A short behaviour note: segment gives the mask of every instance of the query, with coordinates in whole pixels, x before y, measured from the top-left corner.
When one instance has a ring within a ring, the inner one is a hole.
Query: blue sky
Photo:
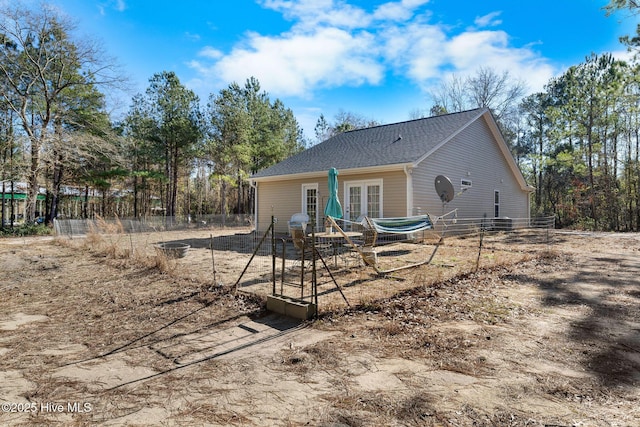
[[[409,119],[412,111],[430,107],[429,90],[453,72],[464,77],[482,66],[507,71],[515,78],[522,79],[532,92],[540,90],[550,78],[581,62],[591,53],[612,52],[624,57],[626,49],[617,42],[621,35],[634,33],[638,18],[622,12],[608,18],[602,9],[607,0],[540,0],[534,1],[494,0],[372,0],[182,0],[50,0],[78,24],[78,35],[100,40],[107,53],[115,59],[130,78],[134,93],[144,91],[152,74],[166,70],[175,71],[183,83],[197,93],[203,101],[233,81],[243,84],[248,77],[255,76],[272,99],[279,98],[294,112],[308,137],[312,137],[315,123],[321,112],[331,121],[340,108],[385,123]]]

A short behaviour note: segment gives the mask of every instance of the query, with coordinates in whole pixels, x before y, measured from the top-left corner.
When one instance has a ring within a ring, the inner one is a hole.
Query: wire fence
[[[544,229],[549,230],[555,228],[555,216],[545,216],[547,217],[525,218],[511,218],[507,217],[497,218],[444,218],[435,221],[436,229],[456,235],[474,234],[480,231],[491,232],[508,232],[529,229]]]
[[[123,233],[134,233],[157,232],[177,230],[221,228],[230,227],[252,227],[253,217],[249,215],[207,215],[195,217],[173,217],[153,216],[142,218],[115,218],[105,219],[101,218],[87,219],[54,219],[54,228],[56,235],[71,237],[84,235],[95,230],[111,229]]]
[[[98,235],[103,248],[116,258],[128,257],[140,262],[167,254],[162,252],[163,245],[189,248],[173,262],[183,275],[216,285],[234,287],[239,291],[265,297],[276,294],[303,300],[319,296],[319,306],[330,306],[348,301],[356,303],[383,296],[397,289],[373,284],[358,286],[376,275],[360,252],[353,250],[352,243],[339,238],[327,238],[325,230],[313,231],[322,234],[314,240],[307,236],[312,251],[306,251],[294,242],[290,235],[279,235],[268,232],[256,232],[245,217],[227,217],[223,223],[220,217],[210,217],[198,222],[137,221],[131,220],[56,220],[57,235],[72,237],[89,232],[84,244],[94,245]],[[430,274],[441,279],[457,271],[472,271],[485,264],[497,263],[510,259],[516,254],[525,254],[546,250],[553,244],[555,223],[553,217],[532,219],[448,219],[434,220],[435,229],[414,233],[410,236],[380,235],[371,254],[381,270],[396,269],[429,260]],[[409,281],[396,283],[394,287],[416,285]],[[443,233],[448,236],[444,244],[440,238]]]
[[[530,219],[497,218],[489,220],[484,218],[472,219],[441,219],[435,222],[435,227],[429,230],[406,234],[379,234],[374,248],[364,248],[360,251],[353,250],[353,243],[358,244],[358,237],[346,240],[353,232],[344,222],[344,235],[334,229],[332,233],[323,227],[313,230],[314,239],[308,238],[306,251],[289,236],[276,236],[273,242],[267,232],[258,252],[235,283],[238,290],[261,295],[275,295],[311,302],[319,295],[320,305],[329,306],[351,302],[360,303],[387,294],[404,286],[409,287],[417,285],[412,281],[400,282],[391,287],[375,287],[371,283],[361,286],[355,286],[380,272],[409,271],[415,266],[430,264],[433,268],[429,270],[438,277],[444,278],[449,274],[473,271],[486,266],[507,263],[549,250],[553,244],[555,221],[553,217]],[[444,241],[440,238],[444,235],[450,236]],[[374,262],[377,268],[371,268]]]

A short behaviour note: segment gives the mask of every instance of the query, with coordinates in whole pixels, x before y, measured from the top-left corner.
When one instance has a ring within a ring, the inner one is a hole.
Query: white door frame
[[[301,204],[301,213],[308,213],[307,198],[307,190],[311,189],[316,191],[316,210],[315,219],[310,217],[310,221],[313,221],[313,223],[318,224],[320,207],[319,204],[320,203],[318,189],[318,183],[306,183],[302,184],[301,199],[302,197]]]
[[[362,215],[369,215],[368,209],[368,186],[379,186],[379,216],[383,217],[383,179],[370,179],[368,180],[344,181],[344,187],[345,211],[344,218],[348,220],[352,218],[356,218]],[[360,212],[354,215],[350,211],[350,187],[357,187],[361,188],[361,201]]]

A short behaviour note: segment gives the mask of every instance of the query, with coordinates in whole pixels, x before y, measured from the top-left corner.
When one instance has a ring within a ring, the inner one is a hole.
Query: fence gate
[[[317,275],[318,269],[325,269],[344,299],[348,303],[345,296],[326,263],[321,253],[316,246],[313,225],[311,235],[306,237],[304,228],[299,231],[293,230],[290,238],[275,238],[274,218],[272,217],[271,224],[260,240],[246,266],[235,284],[236,290],[252,262],[260,251],[264,252],[264,247],[269,244],[271,256],[271,290],[267,298],[267,310],[282,314],[291,317],[306,320],[316,317],[318,312],[318,302]]]

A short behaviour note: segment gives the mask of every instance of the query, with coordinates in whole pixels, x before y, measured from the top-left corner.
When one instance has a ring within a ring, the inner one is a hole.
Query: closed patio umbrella
[[[325,217],[342,218],[343,214],[342,207],[338,198],[337,192],[338,188],[338,170],[335,168],[331,168],[328,173],[328,182],[329,198],[327,201],[324,212]]]

